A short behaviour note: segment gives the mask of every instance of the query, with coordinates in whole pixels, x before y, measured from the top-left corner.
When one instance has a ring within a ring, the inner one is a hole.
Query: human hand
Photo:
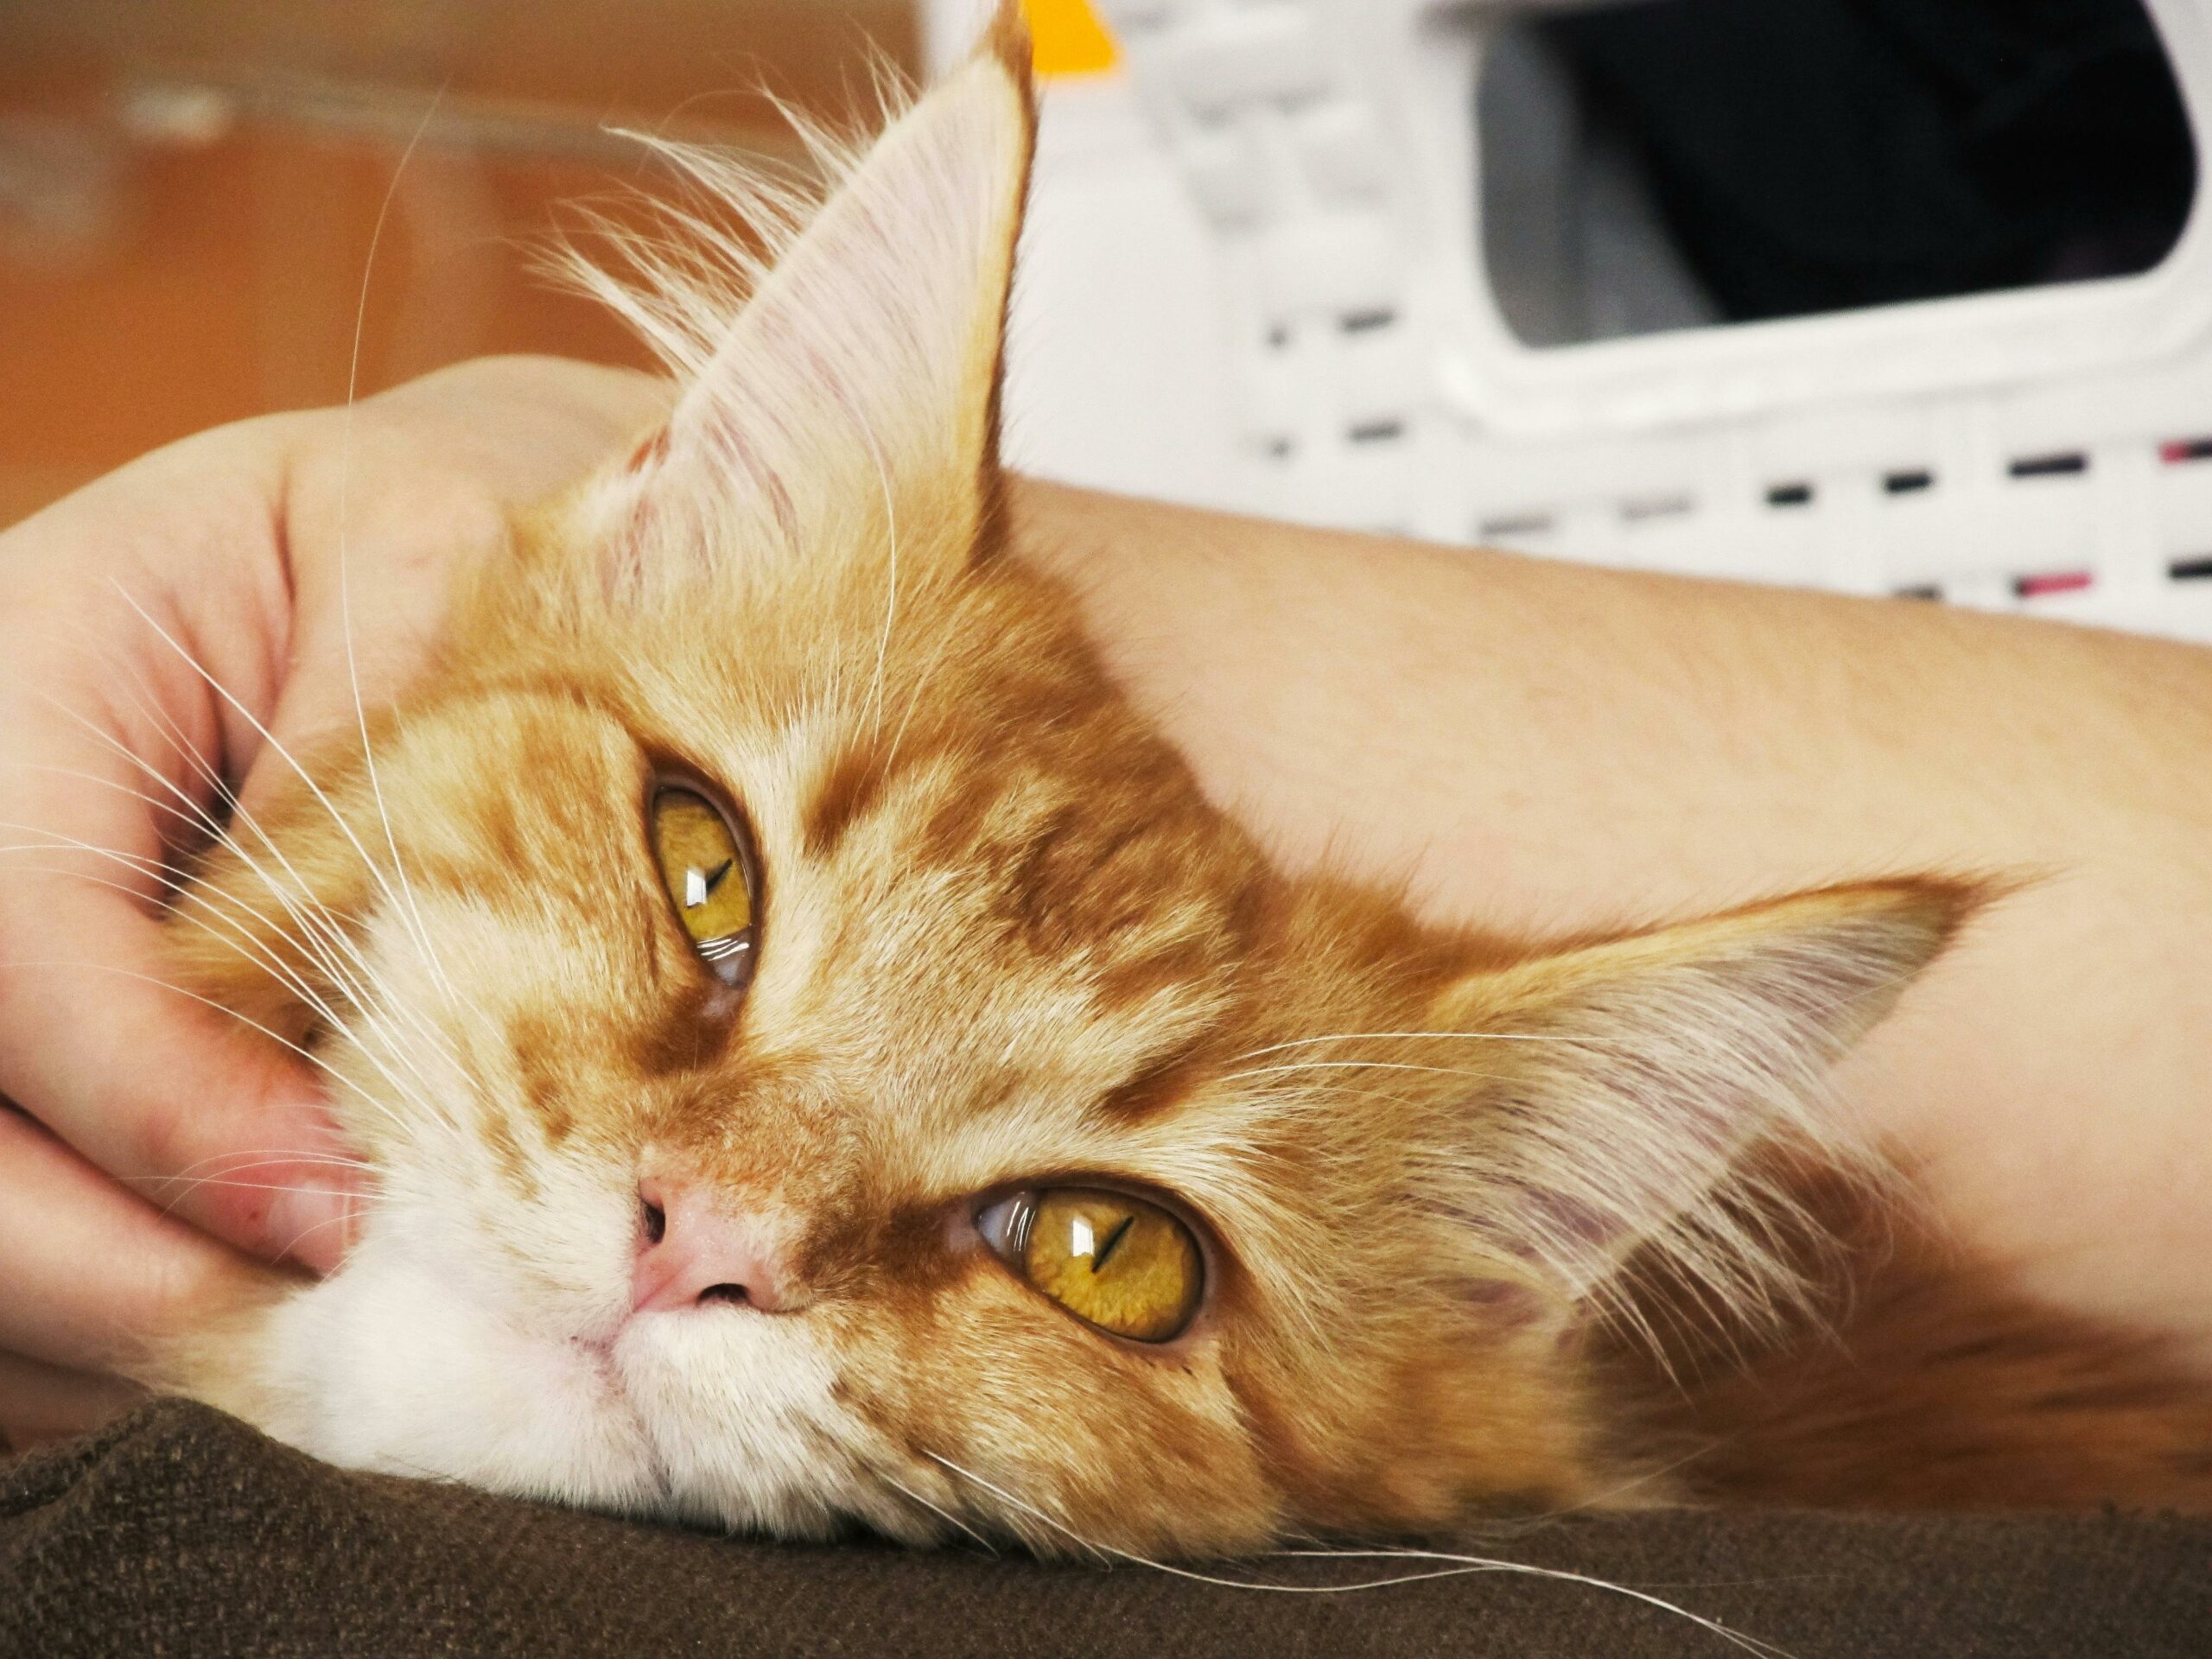
[[[505,537],[507,508],[557,489],[661,413],[662,388],[645,376],[544,359],[503,359],[462,365],[340,410],[264,417],[200,435],[146,456],[0,535],[0,1438],[21,1445],[87,1427],[130,1398],[111,1376],[144,1340],[186,1326],[280,1262],[326,1270],[342,1255],[357,1167],[334,1132],[307,1058],[159,982],[162,871],[202,841],[226,789],[247,810],[317,740],[341,737],[408,679],[433,639],[454,568]]]

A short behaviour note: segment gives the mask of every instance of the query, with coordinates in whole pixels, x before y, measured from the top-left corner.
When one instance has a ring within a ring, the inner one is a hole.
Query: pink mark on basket
[[[2160,460],[2165,464],[2175,465],[2212,459],[2212,436],[2164,442],[2159,447]]]
[[[2031,599],[2052,594],[2085,590],[2094,584],[2094,573],[2086,569],[2027,575],[2016,578],[2012,585],[2015,594],[2021,599]]]

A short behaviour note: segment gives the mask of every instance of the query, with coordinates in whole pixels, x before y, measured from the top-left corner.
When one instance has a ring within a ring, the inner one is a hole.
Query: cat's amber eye
[[[1120,1192],[1071,1187],[1018,1193],[987,1206],[976,1217],[977,1228],[988,1243],[1034,1287],[1082,1319],[1113,1334],[1141,1342],[1164,1342],[1182,1332],[1197,1313],[1204,1287],[1203,1259],[1196,1238],[1185,1224],[1161,1206]]]
[[[654,791],[650,806],[650,836],[664,882],[681,924],[700,956],[725,983],[738,987],[750,978],[756,944],[754,874],[741,840],[722,812],[703,796],[690,789],[668,785]]]

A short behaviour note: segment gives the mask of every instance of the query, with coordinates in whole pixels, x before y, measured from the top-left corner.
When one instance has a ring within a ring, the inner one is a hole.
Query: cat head
[[[194,985],[318,1054],[378,1189],[343,1269],[255,1310],[187,1362],[187,1386],[334,1460],[618,1509],[804,1535],[857,1522],[908,1540],[1007,1535],[1040,1549],[1223,1550],[1301,1530],[1431,1526],[1473,1502],[1587,1500],[1609,1471],[1578,1341],[1637,1254],[1738,1305],[1778,1288],[1742,1154],[1776,1136],[1821,1139],[1815,1079],[1942,944],[1963,899],[1932,882],[1834,889],[1669,931],[1542,951],[1420,926],[1379,893],[1274,871],[1102,673],[1062,593],[1007,548],[995,442],[999,350],[1033,133],[1025,43],[1009,10],[977,57],[887,128],[736,310],[671,264],[622,302],[672,349],[687,380],[666,425],[518,526],[510,550],[477,573],[435,673],[211,855],[171,931]]]

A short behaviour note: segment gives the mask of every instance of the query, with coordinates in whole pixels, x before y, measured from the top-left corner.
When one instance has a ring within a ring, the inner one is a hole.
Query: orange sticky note
[[[1034,70],[1042,76],[1071,76],[1099,73],[1112,70],[1119,60],[1115,41],[1087,0],[1021,0],[1034,43]]]

